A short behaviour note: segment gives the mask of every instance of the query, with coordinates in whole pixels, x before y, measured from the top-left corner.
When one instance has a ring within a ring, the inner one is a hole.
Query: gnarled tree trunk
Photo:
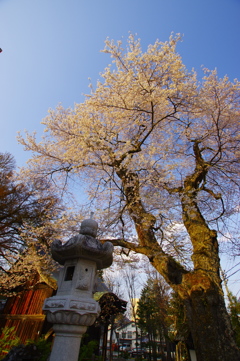
[[[122,181],[124,192],[128,202],[128,210],[135,224],[139,240],[139,246],[126,242],[118,243],[137,252],[145,254],[155,268],[178,294],[185,304],[187,320],[192,336],[198,361],[240,361],[240,353],[234,339],[229,317],[225,305],[220,275],[220,263],[217,238],[217,232],[210,229],[199,208],[197,197],[200,185],[206,175],[207,167],[202,158],[196,141],[194,150],[196,157],[196,167],[191,175],[187,176],[182,187],[169,190],[173,193],[178,193],[181,201],[183,222],[190,237],[193,249],[192,253],[193,271],[188,271],[172,257],[164,252],[155,237],[154,229],[155,217],[150,213],[146,211],[140,197],[138,175],[133,172],[129,172],[122,167],[118,174]]]
[[[240,359],[239,352],[234,341],[233,334],[222,294],[219,291],[213,284],[209,283],[209,287],[206,287],[207,282],[207,278],[203,276],[200,271],[197,278],[195,274],[194,277],[195,281],[190,295],[185,300],[187,318],[194,344],[197,358],[198,361],[239,361]],[[205,285],[205,289],[201,287],[204,281]]]
[[[198,361],[235,361],[240,360],[240,353],[235,342],[229,316],[226,309],[220,275],[220,263],[217,238],[217,232],[210,229],[199,209],[197,203],[195,191],[204,174],[204,168],[196,167],[195,171],[192,176],[186,178],[182,192],[181,203],[182,201],[183,221],[191,240],[193,248],[192,259],[194,267],[194,271],[183,274],[181,284],[177,287],[179,295],[181,296],[185,303],[187,319],[192,336]]]

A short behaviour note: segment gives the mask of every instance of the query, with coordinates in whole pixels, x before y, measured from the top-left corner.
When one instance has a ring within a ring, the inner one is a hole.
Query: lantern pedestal
[[[78,360],[81,341],[82,335],[87,331],[87,326],[67,325],[63,325],[55,324],[53,328],[55,332],[54,344],[49,361],[53,361],[57,360],[59,361],[74,360]]]
[[[51,249],[53,258],[59,263],[64,266],[60,272],[58,284],[58,290],[56,295],[45,300],[43,309],[47,316],[47,320],[53,324],[53,329],[55,332],[55,338],[50,358],[50,361],[77,361],[78,359],[81,340],[82,336],[86,331],[87,327],[92,325],[100,312],[100,306],[93,298],[93,289],[96,279],[96,273],[98,269],[106,268],[110,266],[112,262],[112,256],[113,246],[109,241],[102,245],[96,238],[97,228],[97,224],[93,219],[82,221],[80,234],[72,238],[64,244],[59,241],[53,242]]]

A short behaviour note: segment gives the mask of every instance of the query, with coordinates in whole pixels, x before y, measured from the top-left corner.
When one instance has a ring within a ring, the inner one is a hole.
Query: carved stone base
[[[78,359],[80,347],[82,335],[86,332],[87,326],[68,325],[60,324],[56,324],[52,327],[55,332],[55,338],[51,354],[49,361],[66,361],[68,360],[77,361]]]
[[[77,325],[87,326],[91,326],[94,322],[97,316],[96,314],[84,314],[82,315],[76,312],[70,311],[61,311],[61,310],[53,313],[49,311],[48,313],[47,311],[47,320],[52,323],[55,324]]]
[[[46,314],[49,310],[50,312],[63,311],[72,311],[76,312],[80,314],[92,313],[98,315],[100,311],[100,309],[99,305],[94,299],[85,297],[77,297],[72,295],[60,296],[62,295],[57,295],[46,299],[44,303],[43,310],[44,310]]]
[[[79,325],[85,326],[89,326],[93,324],[96,318],[100,312],[100,307],[98,303],[94,299],[81,297],[77,298],[71,295],[65,296],[60,296],[56,295],[45,300],[43,309],[47,316],[48,321],[54,324]]]

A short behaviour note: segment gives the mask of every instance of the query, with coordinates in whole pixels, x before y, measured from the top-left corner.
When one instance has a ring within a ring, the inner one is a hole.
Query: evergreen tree
[[[233,296],[230,292],[229,299],[229,310],[231,321],[233,328],[236,341],[239,348],[240,348],[240,303],[239,298],[238,300],[236,296]]]
[[[153,357],[155,361],[157,357],[158,349],[160,350],[162,359],[165,359],[165,355],[166,351],[170,351],[167,346],[169,345],[168,330],[168,325],[166,320],[169,297],[169,289],[166,284],[160,279],[153,279],[149,278],[147,282],[141,293],[137,309],[138,323],[139,328],[143,331],[143,335],[147,335],[148,339],[148,345],[152,351]],[[171,359],[169,352],[167,352],[167,356],[169,360]]]
[[[187,361],[191,361],[189,350],[189,346],[192,346],[191,336],[188,324],[186,318],[186,311],[184,307],[184,303],[183,302],[176,292],[172,292],[171,296],[167,310],[167,321],[169,328],[169,336],[172,341],[176,344],[176,361],[180,361],[184,360]]]

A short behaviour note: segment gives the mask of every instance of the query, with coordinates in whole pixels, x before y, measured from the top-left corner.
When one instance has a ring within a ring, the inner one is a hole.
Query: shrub
[[[98,342],[94,340],[91,341],[87,343],[89,344],[83,345],[81,346],[80,351],[79,357],[79,361],[88,361],[92,359],[92,356],[98,345]]]
[[[16,334],[15,328],[13,327],[5,327],[1,330],[0,343],[0,360],[2,360],[10,350],[12,348],[20,344],[21,343],[20,339]]]
[[[39,361],[47,361],[48,357],[50,354],[51,350],[51,346],[52,344],[42,336],[41,338],[40,338],[36,341],[28,340],[26,344],[33,344],[36,346],[39,353]]]

